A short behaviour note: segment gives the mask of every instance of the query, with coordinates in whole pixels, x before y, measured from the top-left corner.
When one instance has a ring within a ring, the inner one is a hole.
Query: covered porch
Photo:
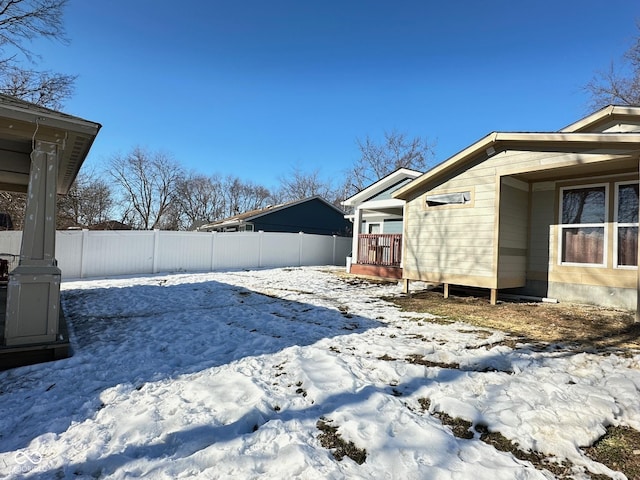
[[[350,273],[391,279],[401,279],[403,274],[402,265],[402,257],[405,201],[400,199],[393,198],[393,193],[420,176],[421,172],[404,168],[399,168],[341,203],[348,209],[352,209],[353,214],[345,215],[353,224],[352,264],[349,269]]]
[[[350,273],[354,274],[393,279],[402,279],[402,232],[404,203],[392,200],[386,200],[373,203],[365,202],[356,209],[353,216],[353,229],[352,262]]]
[[[402,234],[358,234],[357,261],[351,265],[351,273],[365,275],[376,276],[386,278],[393,278],[402,279],[401,257],[402,253]]]
[[[99,124],[48,109],[11,97],[0,95],[0,190],[27,193],[21,248],[17,267],[9,272],[7,282],[0,286],[0,369],[62,358],[69,354],[69,341],[60,301],[60,286],[61,274],[55,256],[56,216],[56,196],[68,192],[100,128]]]

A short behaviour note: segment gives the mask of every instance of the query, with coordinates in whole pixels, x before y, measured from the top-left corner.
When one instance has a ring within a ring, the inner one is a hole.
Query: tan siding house
[[[636,309],[638,277],[638,179],[640,148],[640,107],[609,106],[557,132],[543,133],[492,133],[395,192],[392,196],[406,201],[403,250],[403,277],[406,281],[419,280],[444,284],[447,293],[449,284],[489,288],[494,303],[499,290],[507,289],[525,294]]]

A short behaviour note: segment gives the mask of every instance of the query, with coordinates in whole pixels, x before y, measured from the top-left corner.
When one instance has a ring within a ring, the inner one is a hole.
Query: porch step
[[[387,279],[402,279],[402,267],[396,267],[375,265],[355,264],[351,265],[350,273],[356,275],[372,276]]]

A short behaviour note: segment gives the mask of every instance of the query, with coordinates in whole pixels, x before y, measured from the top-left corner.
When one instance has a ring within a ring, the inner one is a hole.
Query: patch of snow
[[[602,435],[608,425],[627,425],[640,430],[640,354],[630,358],[582,353],[536,351],[524,345],[515,350],[499,344],[505,335],[460,324],[441,325],[418,320],[429,316],[402,311],[380,298],[401,293],[398,284],[350,284],[323,268],[300,268],[126,277],[65,282],[62,286],[63,305],[71,333],[74,355],[68,359],[0,372],[0,478],[268,478],[387,479],[408,478],[540,479],[553,477],[477,439],[460,440],[431,413],[438,411],[488,427],[523,446],[616,478],[622,477],[583,455],[580,449]],[[319,443],[317,422],[322,417],[338,428],[339,436],[368,452],[362,466],[347,457],[339,462]],[[409,362],[409,357],[436,363],[438,367]],[[419,399],[430,399],[430,412],[421,410]]]

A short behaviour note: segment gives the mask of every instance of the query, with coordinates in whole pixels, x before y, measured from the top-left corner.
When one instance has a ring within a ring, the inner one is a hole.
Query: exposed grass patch
[[[396,358],[389,356],[386,352],[385,354],[379,357],[378,356],[378,360],[387,361],[395,361],[396,359]]]
[[[531,463],[537,470],[545,470],[553,474],[557,479],[574,479],[575,471],[574,465],[568,462],[558,462],[536,451],[526,451],[520,448],[519,444],[508,439],[499,432],[491,432],[486,425],[480,424],[475,425],[470,421],[457,417],[453,417],[444,412],[436,411],[431,414],[440,420],[443,425],[450,428],[455,437],[465,439],[477,438],[498,450],[512,454],[517,459]],[[636,437],[627,437],[621,440],[613,434],[611,442],[615,445],[613,451],[609,452],[606,446],[602,446],[599,457],[588,453],[597,446],[587,450],[587,454],[594,460],[606,465],[613,470],[621,471],[631,480],[640,479],[636,470],[629,466],[629,458],[633,453],[633,449],[629,450],[629,446],[638,441]],[[429,398],[423,397],[417,400],[423,412],[428,412],[431,404]],[[604,480],[610,478],[604,475],[589,474],[592,480]],[[624,449],[630,453],[621,459],[619,452]],[[624,429],[624,436],[629,435],[628,429]]]
[[[500,371],[492,367],[482,367],[484,368],[469,366],[464,367],[457,363],[447,363],[441,362],[431,361],[425,358],[421,355],[413,354],[406,357],[406,362],[413,364],[422,365],[428,367],[436,367],[448,369],[458,369],[464,371],[487,372],[491,372]]]
[[[500,330],[513,336],[512,344],[519,342],[535,344],[560,344],[572,350],[597,351],[614,348],[624,353],[640,349],[640,323],[634,323],[634,312],[623,310],[586,305],[562,303],[524,303],[505,301],[492,306],[481,290],[472,294],[460,292],[445,299],[439,290],[426,290],[403,296],[386,297],[385,299],[399,306],[402,310],[437,315],[437,318],[421,318],[420,322],[428,323],[449,324],[460,321],[478,327]]]
[[[483,425],[476,425],[475,429],[480,435],[480,440],[488,444],[501,451],[510,453],[515,457],[523,461],[528,461],[538,469],[547,470],[553,474],[558,478],[572,478],[572,469],[573,465],[565,462],[561,463],[556,462],[548,458],[543,454],[533,451],[523,451],[516,442],[513,442],[505,437],[499,432],[491,432]]]
[[[473,427],[472,422],[470,422],[460,418],[454,418],[443,412],[434,412],[434,416],[438,418],[443,424],[449,427],[452,431],[453,435],[459,438],[468,439],[472,439],[475,435],[471,428]]]
[[[437,367],[447,369],[459,369],[460,365],[456,363],[448,363],[431,361],[426,359],[421,355],[413,354],[406,357],[407,362],[412,364],[421,365],[429,367]]]
[[[609,427],[605,435],[595,442],[593,446],[584,449],[586,455],[596,461],[605,465],[613,470],[621,471],[631,480],[640,479],[640,432],[628,427]]]
[[[367,455],[366,449],[359,449],[352,441],[346,442],[338,433],[338,428],[329,424],[332,421],[320,418],[315,426],[322,432],[318,437],[321,445],[325,448],[331,449],[334,457],[340,462],[346,456],[350,458],[358,464],[362,464],[365,462]]]

